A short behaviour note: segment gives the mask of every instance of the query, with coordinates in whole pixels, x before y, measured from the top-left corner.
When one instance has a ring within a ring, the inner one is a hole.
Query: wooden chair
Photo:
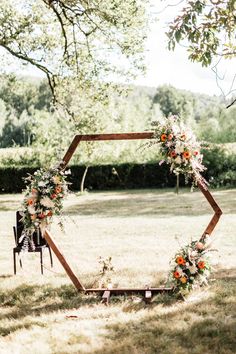
[[[51,267],[53,267],[53,262],[51,250],[45,239],[42,236],[41,231],[38,232],[40,233],[35,232],[33,233],[32,238],[34,246],[33,248],[31,244],[26,251],[29,252],[35,252],[40,253],[40,258],[41,274],[43,274],[43,253],[46,248],[48,249],[50,258]],[[17,211],[16,214],[16,226],[13,226],[15,241],[16,246],[13,249],[14,274],[16,274],[16,252],[19,256],[20,253],[23,249],[24,244],[24,240],[25,239],[21,240],[21,236],[23,231],[23,224],[21,220],[21,216],[19,211]],[[22,260],[23,259],[19,258],[20,267],[22,268]]]

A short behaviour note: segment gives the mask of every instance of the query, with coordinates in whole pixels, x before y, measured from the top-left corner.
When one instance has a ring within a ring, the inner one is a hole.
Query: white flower
[[[181,142],[177,142],[176,144],[175,151],[177,154],[183,153],[184,151],[184,146]]]
[[[40,204],[48,208],[53,208],[54,206],[54,204],[52,200],[48,197],[44,197],[40,200]]]
[[[182,161],[180,156],[177,156],[176,160],[175,158],[175,163],[180,164],[181,164]]]
[[[193,274],[197,273],[197,267],[194,265],[190,266],[188,268],[191,274]]]
[[[28,206],[28,210],[30,214],[35,214],[36,212],[35,208],[32,206]]]
[[[39,187],[45,187],[46,186],[46,182],[40,181],[38,184]]]
[[[189,257],[192,261],[195,257],[196,259],[196,257],[198,254],[198,252],[196,251],[192,251],[189,255]]]

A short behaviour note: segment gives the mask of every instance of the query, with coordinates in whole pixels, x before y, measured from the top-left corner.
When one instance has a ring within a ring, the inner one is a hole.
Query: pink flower
[[[204,247],[204,246],[202,242],[198,242],[196,243],[196,247],[198,250],[202,250]]]

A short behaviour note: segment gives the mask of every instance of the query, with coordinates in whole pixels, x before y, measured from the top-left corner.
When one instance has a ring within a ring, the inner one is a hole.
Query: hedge
[[[167,166],[160,167],[157,163],[153,164],[125,164],[115,165],[91,166],[88,171],[85,182],[85,188],[92,190],[104,190],[144,188],[152,188],[171,187],[175,186],[176,181],[176,177],[170,174]],[[17,193],[22,191],[25,187],[24,179],[28,174],[32,174],[38,169],[37,168],[23,167],[0,167],[0,193]],[[70,189],[75,191],[80,189],[80,183],[86,166],[70,166],[71,174],[68,179],[71,184]],[[184,185],[184,180],[182,177],[179,182]]]
[[[114,164],[99,166],[91,166],[88,171],[85,182],[85,188],[92,190],[113,190],[118,189],[153,188],[174,187],[176,183],[176,177],[169,173],[169,166],[165,165],[159,166],[158,163],[138,164],[124,163],[126,164],[112,165]],[[204,162],[207,167],[205,176],[210,182],[212,187],[219,186],[236,187],[236,155],[226,155],[225,152],[218,149],[214,149],[205,151],[204,158]],[[29,174],[33,174],[37,168],[25,167],[0,167],[0,193],[15,193],[20,192],[26,187],[23,178]],[[85,166],[70,166],[72,174],[68,178],[71,183],[71,190],[76,191],[80,189],[80,184]],[[180,186],[185,185],[183,176],[180,177]]]

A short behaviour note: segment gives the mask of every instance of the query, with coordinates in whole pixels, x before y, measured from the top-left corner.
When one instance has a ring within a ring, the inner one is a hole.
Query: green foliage
[[[40,70],[46,75],[55,103],[62,105],[69,113],[68,101],[70,90],[74,84],[82,90],[84,95],[88,94],[106,78],[106,83],[110,73],[113,77],[128,76],[143,68],[143,56],[144,42],[147,30],[147,18],[148,0],[142,2],[135,0],[122,1],[118,0],[92,1],[77,1],[25,0],[11,0],[7,2],[1,1],[1,9],[0,24],[1,28],[0,45],[7,53],[20,61],[34,66]],[[98,95],[97,88],[94,93],[94,99]]]
[[[206,177],[209,181],[211,186],[218,187],[223,186],[227,186],[227,187],[231,186],[236,187],[236,154],[228,151],[224,149],[222,145],[216,146],[218,145],[212,146],[212,147],[203,151],[203,157],[204,155],[203,163],[207,166],[207,170],[205,174]]]
[[[164,116],[167,117],[170,115],[177,115],[181,117],[189,126],[194,126],[195,123],[194,120],[195,97],[190,93],[186,91],[179,90],[169,85],[163,85],[158,88],[154,97],[153,98],[153,104],[158,103],[161,110]]]
[[[190,60],[200,62],[203,66],[207,66],[211,64],[214,56],[217,55],[223,56],[226,58],[232,58],[236,56],[236,44],[235,39],[236,21],[235,17],[236,11],[236,7],[235,0],[221,0],[215,1],[211,0],[197,1],[191,1],[189,0],[180,13],[169,26],[169,30],[167,34],[169,41],[169,49],[174,50],[176,44],[187,40],[189,44],[188,46],[189,56]]]
[[[236,107],[232,106],[232,107],[226,110],[224,108],[222,104],[210,106],[202,112],[201,119],[200,117],[198,128],[200,138],[206,141],[213,142],[221,143],[236,142],[235,116],[236,112]]]

